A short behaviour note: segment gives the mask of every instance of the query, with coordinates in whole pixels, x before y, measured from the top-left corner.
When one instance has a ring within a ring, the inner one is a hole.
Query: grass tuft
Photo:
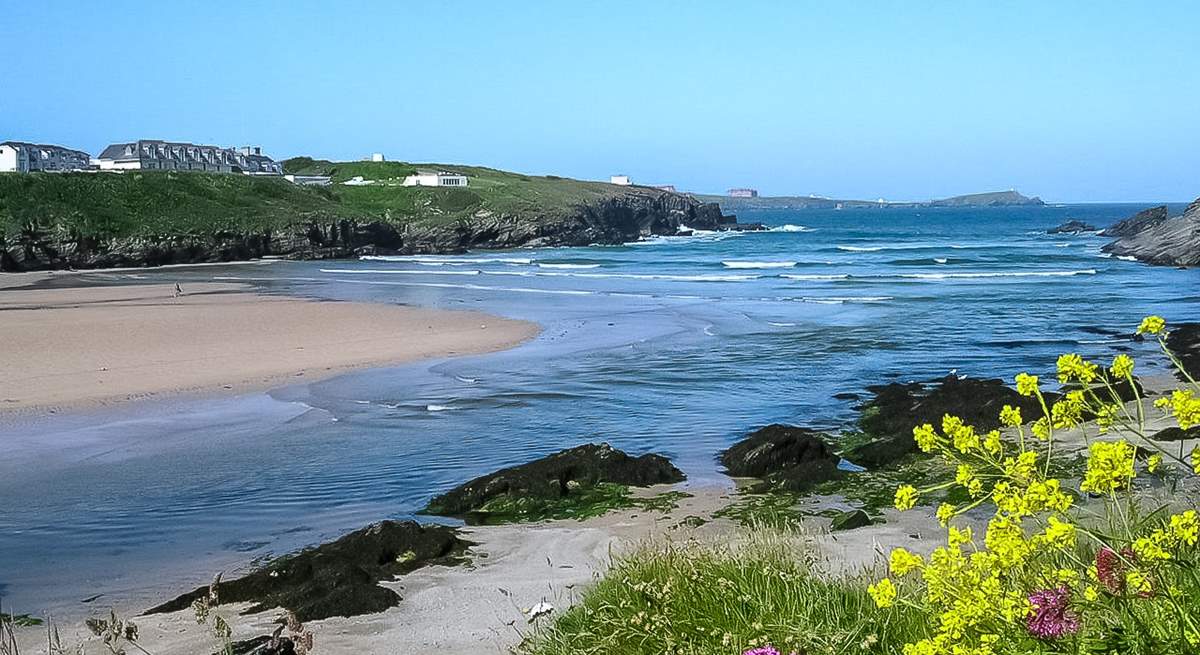
[[[616,561],[609,573],[584,594],[580,603],[529,636],[516,652],[525,655],[585,655],[738,654],[749,648],[770,645],[785,653],[886,653],[894,645],[924,634],[923,620],[907,608],[876,609],[861,578],[832,576],[825,572],[801,533],[758,527],[746,531],[744,538],[715,544],[690,541],[685,543],[653,542]]]

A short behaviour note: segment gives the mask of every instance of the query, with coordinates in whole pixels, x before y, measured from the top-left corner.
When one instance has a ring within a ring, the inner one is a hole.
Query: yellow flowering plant
[[[1018,409],[1005,405],[999,419],[1010,433],[981,435],[956,417],[946,416],[940,426],[920,425],[912,431],[920,451],[939,457],[956,472],[953,481],[923,489],[907,484],[896,490],[895,505],[901,511],[912,509],[923,496],[958,485],[967,492],[961,504],[941,503],[935,514],[947,531],[946,542],[926,558],[899,547],[888,556],[889,574],[868,589],[877,606],[907,605],[928,616],[929,634],[903,647],[903,655],[997,655],[1011,653],[1136,653],[1160,655],[1200,653],[1200,519],[1193,507],[1153,507],[1134,487],[1140,475],[1200,474],[1200,450],[1171,452],[1147,437],[1147,416],[1131,356],[1120,354],[1105,368],[1074,353],[1058,358],[1057,377],[1065,393],[1043,392],[1039,377],[1023,373],[1015,378],[1018,393],[1038,399],[1044,414],[1027,424]],[[1166,346],[1166,321],[1153,315],[1143,320],[1137,332],[1152,337],[1185,378],[1185,386],[1153,403],[1183,429],[1200,424],[1200,388]],[[1083,440],[1087,460],[1078,481],[1057,477],[1067,436]],[[987,519],[981,539],[968,523]]]

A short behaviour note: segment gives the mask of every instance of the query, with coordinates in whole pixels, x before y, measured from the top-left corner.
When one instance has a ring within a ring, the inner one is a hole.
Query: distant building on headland
[[[670,184],[664,185],[654,185],[653,188],[673,193],[678,191],[675,186]]]
[[[59,146],[12,141],[0,142],[0,172],[77,171],[90,169],[90,157],[88,153]]]
[[[332,181],[330,176],[312,175],[306,175],[284,174],[284,179],[297,185],[306,186],[320,186],[324,187],[332,185]]]
[[[383,153],[373,153],[370,158],[370,161],[375,162],[382,162],[386,161],[385,157]]]
[[[97,159],[101,170],[121,171],[126,170],[162,170],[195,171],[223,173],[241,173],[253,175],[283,175],[282,164],[261,153],[261,147],[249,146],[238,149],[181,142],[170,142],[158,140],[140,140],[135,142],[121,143],[109,145]]]
[[[610,176],[610,183],[616,185],[628,186],[632,184],[631,178],[627,175],[621,174]]]
[[[468,180],[466,176],[459,173],[443,171],[418,170],[416,174],[407,176],[403,182],[403,186],[425,186],[448,187],[464,187],[468,186]]]
[[[751,188],[732,188],[727,191],[728,197],[747,198],[753,198],[758,197],[758,190]]]

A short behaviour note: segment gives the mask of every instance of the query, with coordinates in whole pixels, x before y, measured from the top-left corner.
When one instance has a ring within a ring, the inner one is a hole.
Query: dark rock
[[[1025,418],[1032,419],[1042,415],[1037,399],[1022,396],[998,379],[960,378],[953,374],[940,380],[927,383],[893,383],[868,387],[875,396],[863,406],[858,427],[870,441],[851,448],[843,454],[850,462],[871,468],[886,467],[913,453],[919,452],[911,432],[914,427],[927,423],[940,427],[944,414],[956,415],[981,432],[999,428],[999,413],[1004,404],[1018,407]]]
[[[1104,246],[1101,250],[1119,256],[1128,256],[1149,264],[1188,267],[1200,265],[1200,199],[1190,205],[1182,216],[1166,219],[1156,223],[1152,223],[1133,233],[1122,237]]]
[[[731,476],[761,478],[769,488],[799,491],[806,489],[817,483],[841,476],[842,472],[838,468],[840,458],[825,440],[822,434],[807,428],[773,424],[757,430],[722,453],[719,459]]]
[[[1144,230],[1164,222],[1168,217],[1168,208],[1166,204],[1141,211],[1132,216],[1117,222],[1101,232],[1101,236],[1117,238],[1122,237],[1132,236]]]
[[[1171,442],[1194,439],[1200,439],[1200,426],[1194,426],[1186,430],[1180,428],[1176,426],[1172,426],[1164,429],[1149,437],[1153,440]]]
[[[1089,233],[1096,232],[1097,228],[1094,226],[1078,220],[1069,220],[1056,227],[1052,228],[1047,231],[1048,234],[1070,234]]]
[[[850,401],[857,400],[861,398],[860,394],[852,392],[841,392],[833,395],[833,399],[834,398],[838,400]]]
[[[1194,379],[1200,378],[1200,323],[1182,323],[1171,325],[1166,342],[1167,347],[1180,361],[1185,371]]]
[[[563,498],[581,489],[604,483],[637,486],[680,482],[686,477],[662,455],[650,454],[633,457],[604,443],[584,445],[562,451],[519,466],[503,469],[470,481],[432,499],[422,513],[447,516],[464,516],[483,507],[490,501],[501,497],[543,499],[549,500]]]
[[[277,607],[289,609],[302,621],[339,616],[351,616],[384,611],[400,602],[399,594],[376,583],[428,564],[450,562],[463,553],[468,544],[458,538],[456,529],[444,526],[423,526],[411,521],[382,521],[346,535],[332,542],[275,560],[262,569],[235,580],[221,582],[218,593],[222,602],[251,602],[255,604],[245,612],[254,613]],[[203,587],[148,610],[147,614],[178,611],[189,607],[193,601],[208,594],[208,587]]]
[[[873,522],[871,518],[864,510],[857,509],[840,513],[831,520],[831,530],[836,531],[849,530],[869,526]]]

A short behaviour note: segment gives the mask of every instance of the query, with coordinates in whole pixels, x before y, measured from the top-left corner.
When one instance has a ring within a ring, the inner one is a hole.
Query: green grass
[[[898,653],[902,644],[923,635],[925,621],[908,608],[877,609],[866,592],[867,577],[837,577],[825,571],[797,533],[758,528],[746,531],[745,541],[708,544],[692,541],[682,544],[654,543],[616,561],[610,572],[584,593],[580,603],[529,636],[516,652],[525,655],[665,655],[738,655],[748,648],[770,644],[784,653]]]
[[[633,495],[628,486],[610,483],[599,483],[593,486],[581,488],[565,496],[552,499],[503,495],[492,499],[466,517],[467,524],[486,525],[566,519],[582,520],[602,515],[614,509],[638,508],[648,512],[670,513],[676,508],[680,499],[691,496],[685,492],[673,491],[648,497],[638,497]]]
[[[469,219],[479,212],[518,217],[524,221],[551,221],[570,214],[576,206],[632,192],[630,188],[550,176],[529,176],[482,167],[396,162],[335,162],[298,158],[284,162],[288,173],[332,175],[334,185],[328,188],[295,186],[283,179],[193,172],[142,171],[122,173],[0,174],[0,239],[10,239],[29,232],[100,238],[265,231],[314,220],[358,219],[380,220],[397,224],[450,224]],[[403,187],[403,178],[421,168],[458,171],[469,177],[469,188]],[[358,175],[377,184],[349,187],[340,183]]]
[[[265,231],[312,219],[326,220],[360,215],[340,202],[327,188],[299,187],[279,178],[180,172],[133,172],[121,174],[65,173],[0,174],[0,237],[10,238],[31,230],[96,238],[183,234],[208,234],[223,231]]]

